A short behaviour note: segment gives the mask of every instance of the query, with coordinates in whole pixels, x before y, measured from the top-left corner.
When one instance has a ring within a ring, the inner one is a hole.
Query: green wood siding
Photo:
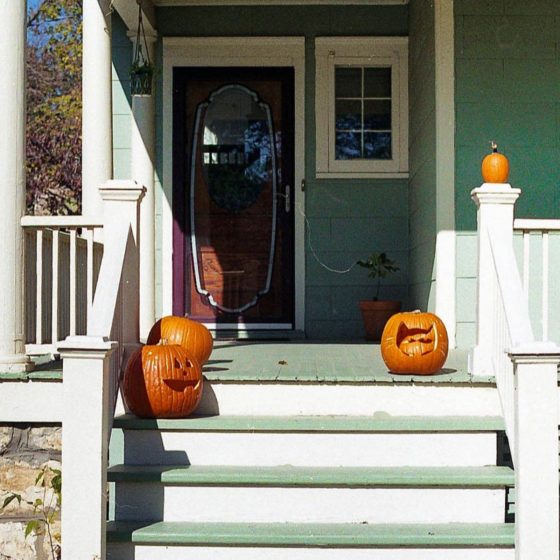
[[[510,181],[514,187],[519,187],[524,190],[515,210],[518,217],[558,218],[560,195],[558,187],[560,180],[560,136],[558,132],[558,120],[560,116],[560,52],[557,47],[559,37],[560,3],[553,0],[495,0],[491,1],[455,0],[456,50],[456,221],[458,231],[476,230],[476,213],[469,196],[470,190],[481,183],[480,164],[482,158],[488,151],[488,140],[495,140],[510,159],[511,171]]]

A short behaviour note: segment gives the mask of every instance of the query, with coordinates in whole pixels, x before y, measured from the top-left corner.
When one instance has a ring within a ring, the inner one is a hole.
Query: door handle
[[[290,185],[286,185],[285,188],[285,192],[283,193],[277,193],[277,196],[280,197],[284,198],[285,206],[285,212],[289,214],[291,207],[291,189]]]

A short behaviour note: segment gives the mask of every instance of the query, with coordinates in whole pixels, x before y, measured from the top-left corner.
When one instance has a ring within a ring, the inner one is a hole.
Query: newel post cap
[[[132,180],[110,180],[98,189],[101,197],[105,202],[114,201],[122,202],[123,201],[137,202],[141,201],[145,194],[147,188]]]
[[[490,204],[513,205],[522,192],[520,188],[512,188],[510,184],[506,183],[483,183],[481,186],[476,188],[471,191],[471,197],[477,206],[478,207],[485,204]]]

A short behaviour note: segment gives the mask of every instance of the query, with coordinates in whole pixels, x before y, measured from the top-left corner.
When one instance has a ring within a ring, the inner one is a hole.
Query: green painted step
[[[358,548],[373,547],[514,547],[514,524],[508,524],[374,524],[299,524],[277,523],[209,523],[166,522],[146,523],[109,522],[107,537],[109,542],[128,542],[155,545],[244,546],[280,547],[284,546]]]
[[[112,427],[129,430],[144,430],[153,429],[185,431],[232,432],[339,432],[345,433],[376,432],[482,432],[504,431],[505,427],[503,417],[452,416],[426,417],[420,416],[393,416],[382,414],[376,414],[372,416],[225,416],[200,416],[194,415],[185,419],[143,419],[129,414],[116,417]]]
[[[291,466],[257,467],[223,466],[171,466],[149,465],[145,466],[117,465],[108,469],[108,481],[116,482],[162,483],[166,485],[197,485],[303,487],[428,487],[461,487],[482,488],[512,486],[514,482],[514,472],[508,467],[487,466],[483,467],[295,467]]]

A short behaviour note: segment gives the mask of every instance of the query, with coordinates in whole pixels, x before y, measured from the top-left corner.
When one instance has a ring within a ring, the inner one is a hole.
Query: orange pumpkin
[[[497,144],[491,141],[492,153],[483,158],[482,165],[482,174],[484,182],[489,183],[506,183],[509,175],[509,160],[502,154],[498,153],[497,148]]]
[[[164,343],[156,345],[147,345],[138,349],[131,355],[125,370],[122,386],[124,401],[131,412],[140,417],[153,418],[180,418],[188,416],[198,405],[202,395],[203,381],[201,368],[197,361],[189,357],[187,351],[179,345],[172,345]]]
[[[431,313],[423,313],[419,311],[396,313],[387,322],[382,335],[381,344],[382,357],[390,371],[394,373],[424,374],[432,374],[441,369],[447,357],[448,351],[448,338],[445,326],[437,316]]]
[[[177,344],[184,347],[191,356],[202,365],[206,363],[212,351],[213,345],[213,339],[209,330],[202,324],[186,317],[172,316],[165,316],[157,321],[151,329],[147,340],[147,344],[156,344],[161,340],[165,339],[170,344]]]

